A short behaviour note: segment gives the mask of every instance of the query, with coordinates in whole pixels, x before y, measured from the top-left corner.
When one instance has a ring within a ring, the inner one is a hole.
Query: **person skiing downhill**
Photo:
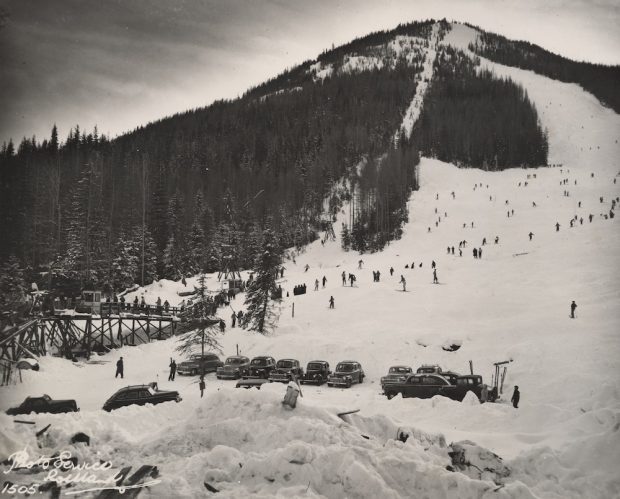
[[[519,387],[515,385],[514,390],[511,400],[512,403],[514,408],[518,408],[518,405],[520,400],[520,396]]]
[[[570,317],[574,319],[575,317],[575,311],[577,307],[577,306],[574,300],[573,300],[570,307],[571,311],[571,313]]]

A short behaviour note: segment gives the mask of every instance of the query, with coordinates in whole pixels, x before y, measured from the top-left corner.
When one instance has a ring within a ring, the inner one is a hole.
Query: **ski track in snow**
[[[92,446],[75,450],[80,460],[111,459],[117,469],[125,465],[156,464],[163,483],[142,492],[140,497],[194,497],[204,495],[204,480],[221,490],[217,497],[417,497],[607,498],[620,496],[617,468],[620,457],[620,291],[618,265],[619,232],[616,219],[603,218],[620,189],[612,180],[618,175],[620,117],[576,85],[557,82],[530,72],[481,60],[485,66],[524,85],[550,135],[549,163],[563,163],[562,167],[492,172],[463,169],[423,157],[420,167],[421,189],[412,195],[404,237],[377,254],[344,253],[339,247],[339,224],[346,216],[346,206],[337,217],[335,242],[314,242],[293,262],[288,260],[282,285],[292,296],[284,299],[279,327],[272,335],[262,336],[228,326],[231,309],[219,309],[229,328],[221,339],[224,355],[233,355],[237,344],[243,354],[298,358],[304,364],[313,359],[326,359],[333,366],[342,359],[360,360],[367,374],[366,381],[347,390],[305,386],[297,410],[285,411],[280,404],[285,385],[268,385],[260,391],[235,390],[234,383],[208,376],[205,399],[200,399],[196,379],[182,377],[166,382],[169,357],[178,358],[173,339],[123,349],[98,358],[103,364],[72,363],[56,358],[42,358],[40,372],[23,372],[24,384],[0,388],[2,411],[31,395],[46,393],[56,398],[76,398],[82,411],[76,414],[25,416],[20,419],[36,421],[36,429],[52,423],[39,451],[31,427],[0,414],[0,451],[27,443],[37,452],[67,447],[70,436],[80,430],[92,435]],[[461,404],[444,398],[387,400],[380,392],[379,380],[391,365],[437,363],[446,369],[467,373],[469,360],[489,384],[493,362],[511,359],[501,402],[481,405],[469,398]],[[446,442],[469,439],[499,454],[513,470],[504,488],[444,470],[449,463]],[[151,407],[129,407],[107,414],[100,407],[118,387],[157,380],[161,388],[179,389],[184,401]],[[159,296],[177,305],[182,284],[163,280],[128,296],[145,294],[150,304]],[[443,41],[465,48],[475,31],[457,24]],[[114,379],[114,363],[121,354],[125,359],[126,380]],[[518,411],[508,402],[514,384],[523,392]],[[341,286],[341,271],[356,273],[356,287]],[[293,298],[292,287],[303,282],[308,285],[308,294]],[[406,444],[393,440],[400,428],[413,434]],[[437,262],[440,286],[432,285],[431,259]],[[314,279],[328,278],[327,288],[312,292]],[[441,344],[462,341],[457,352],[444,352]],[[576,321],[569,318],[569,304],[574,298],[578,305]],[[334,413],[360,408],[344,422]],[[406,276],[408,293],[398,292],[400,275]],[[483,259],[472,259],[472,247],[483,247]],[[585,220],[571,229],[568,222],[575,214]],[[381,282],[373,283],[371,270],[381,270]],[[210,290],[217,287],[216,275],[206,280]],[[335,310],[328,310],[329,296],[335,296]],[[231,307],[241,308],[243,296],[238,296]],[[469,242],[459,258],[458,242]],[[455,246],[455,256],[447,255],[446,247]]]

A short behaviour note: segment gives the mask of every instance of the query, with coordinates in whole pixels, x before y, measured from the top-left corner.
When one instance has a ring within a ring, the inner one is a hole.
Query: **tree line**
[[[548,144],[546,131],[541,128],[536,109],[523,88],[511,80],[497,77],[491,72],[477,68],[478,61],[474,60],[448,45],[440,50],[434,65],[434,77],[425,98],[422,112],[413,132],[413,139],[421,154],[459,165],[495,170],[518,166],[539,166],[547,164]]]

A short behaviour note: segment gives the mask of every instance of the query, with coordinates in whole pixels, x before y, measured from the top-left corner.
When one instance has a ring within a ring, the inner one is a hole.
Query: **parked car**
[[[286,383],[290,381],[294,378],[298,378],[303,376],[303,369],[297,359],[281,359],[278,360],[274,369],[270,373],[268,377],[269,381],[274,382],[281,382]]]
[[[458,376],[454,384],[440,374],[430,374],[417,374],[411,375],[405,380],[386,385],[383,388],[385,395],[390,399],[400,393],[403,398],[430,398],[437,395],[444,396],[457,401],[462,401],[468,391],[474,392],[481,401],[491,400],[493,396],[489,396],[487,388],[482,382],[482,377],[477,375]],[[487,395],[485,399],[483,393]]]
[[[14,415],[34,413],[56,413],[75,412],[79,411],[76,401],[72,399],[62,400],[54,400],[48,395],[46,394],[40,397],[27,397],[18,407],[10,408],[6,411],[7,414],[12,416]]]
[[[327,381],[328,377],[331,373],[328,362],[320,360],[315,360],[308,363],[305,374],[300,378],[300,384],[312,384],[321,385]]]
[[[201,374],[204,368],[204,373],[212,372],[216,372],[218,367],[222,367],[224,364],[217,355],[210,353],[205,353],[204,356],[201,354],[192,354],[189,359],[180,363],[177,367],[177,373],[180,375],[194,375]]]
[[[223,366],[217,368],[216,375],[218,379],[238,379],[247,374],[250,363],[250,358],[243,356],[229,356],[226,360]]]
[[[182,399],[177,391],[158,390],[157,383],[151,383],[147,385],[140,385],[128,386],[119,390],[105,402],[103,409],[109,412],[124,406],[133,405],[157,404],[171,401],[180,402]]]
[[[259,378],[268,379],[271,372],[275,367],[276,362],[274,358],[269,356],[257,356],[251,360],[249,368],[247,377],[254,378]]]
[[[365,375],[360,363],[355,361],[343,361],[338,363],[334,372],[328,376],[328,380],[327,382],[328,386],[343,386],[348,388],[355,383],[362,383]]]
[[[416,370],[417,375],[418,374],[441,374],[442,370],[440,366],[436,365],[424,364]]]
[[[450,384],[455,385],[457,380],[457,379],[462,376],[458,373],[450,371],[441,371],[441,376],[447,379],[450,383]]]
[[[412,367],[408,366],[398,365],[390,367],[386,376],[381,377],[380,381],[382,386],[399,381],[406,379],[409,375],[413,373]]]

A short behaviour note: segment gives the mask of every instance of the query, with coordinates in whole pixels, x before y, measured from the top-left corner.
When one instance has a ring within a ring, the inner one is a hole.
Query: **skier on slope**
[[[577,306],[574,300],[573,300],[570,307],[571,311],[571,313],[570,317],[574,319],[575,317],[575,311],[577,307]]]
[[[401,279],[400,279],[399,283],[401,283],[403,287],[403,292],[407,291],[406,290],[406,281],[403,275],[401,275]]]
[[[330,296],[329,303],[329,307],[330,309],[334,309],[334,297],[332,296]]]
[[[390,267],[390,276],[393,276],[394,271],[393,267]]]
[[[437,271],[436,269],[433,269],[433,282],[434,284],[438,284]]]

